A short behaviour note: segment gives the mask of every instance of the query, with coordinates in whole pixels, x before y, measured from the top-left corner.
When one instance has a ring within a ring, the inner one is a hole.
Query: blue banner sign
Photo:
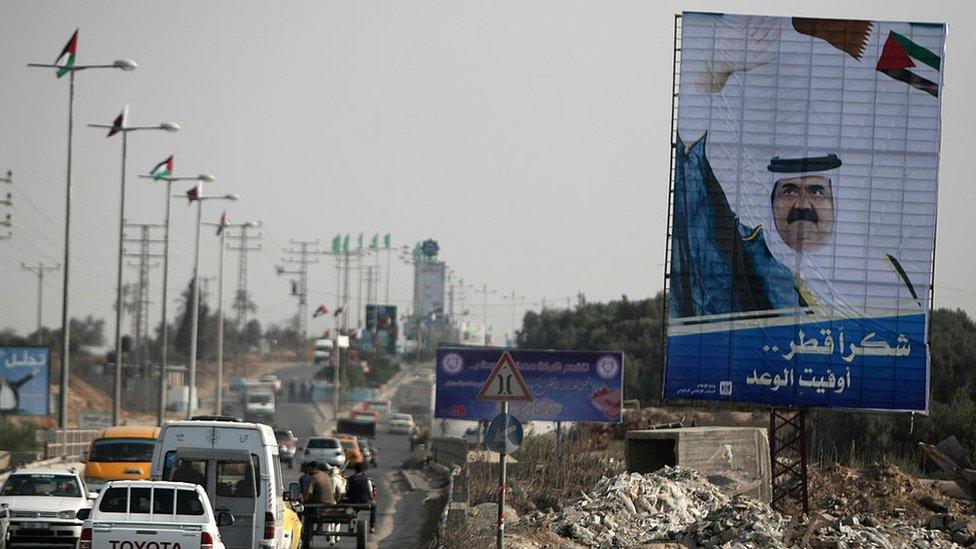
[[[0,346],[0,414],[12,414],[38,416],[48,415],[48,388],[50,364],[49,350],[44,347],[12,346]]]
[[[523,421],[562,421],[619,422],[621,418],[623,371],[623,355],[619,352],[541,350],[516,350],[509,351],[533,398],[530,402],[511,402],[509,412]],[[483,347],[441,347],[437,352],[435,417],[449,419],[490,420],[498,414],[499,403],[476,400],[477,394],[506,349]]]

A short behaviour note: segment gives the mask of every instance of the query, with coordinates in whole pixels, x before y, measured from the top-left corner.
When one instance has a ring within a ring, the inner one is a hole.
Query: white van
[[[315,341],[313,357],[314,359],[314,364],[319,364],[323,362],[328,362],[331,358],[334,348],[334,342],[330,339],[319,339]]]
[[[151,480],[169,480],[174,476],[179,452],[182,456],[193,450],[243,451],[250,455],[254,478],[259,480],[254,504],[256,509],[252,526],[253,535],[247,537],[259,542],[253,546],[265,549],[287,549],[291,536],[285,533],[285,510],[278,446],[273,430],[268,425],[226,420],[184,420],[164,422],[153,455],[151,469]],[[211,460],[207,459],[198,474],[203,477],[195,481],[206,489],[212,483],[210,478],[220,472],[211,470]],[[218,501],[214,508],[218,512],[224,510]],[[207,493],[214,502],[218,494]],[[231,547],[230,541],[225,535],[224,543]]]

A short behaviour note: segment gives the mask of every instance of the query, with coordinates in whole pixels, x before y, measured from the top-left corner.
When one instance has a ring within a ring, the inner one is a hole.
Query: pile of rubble
[[[627,473],[601,479],[591,491],[565,507],[558,513],[536,513],[536,522],[564,538],[589,547],[629,547],[651,542],[673,542],[687,547],[726,548],[781,548],[806,547],[815,541],[818,547],[867,547],[883,549],[910,547],[925,549],[976,546],[976,522],[945,513],[934,514],[927,521],[913,518],[883,518],[871,513],[837,515],[814,513],[811,521],[792,520],[774,510],[767,504],[744,496],[728,497],[697,471],[667,467],[651,474]]]
[[[729,499],[697,471],[666,467],[652,474],[628,473],[602,478],[590,492],[566,507],[554,517],[548,517],[555,531],[560,535],[590,546],[637,545],[647,540],[661,539],[670,533],[679,531],[688,525],[699,521],[711,511],[725,504]]]

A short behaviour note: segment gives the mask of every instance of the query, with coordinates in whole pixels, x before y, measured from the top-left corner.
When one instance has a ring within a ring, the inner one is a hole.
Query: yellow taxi
[[[154,447],[159,435],[160,428],[152,426],[114,426],[103,430],[96,439],[92,441],[85,457],[85,465],[84,476],[90,491],[100,491],[109,480],[137,480],[150,478],[150,469]]]
[[[301,539],[302,523],[297,513],[293,507],[298,502],[286,501],[284,507],[283,519],[284,517],[283,531],[290,533],[290,540],[289,549],[299,549],[301,545]]]
[[[337,437],[341,443],[346,457],[346,469],[352,469],[359,463],[363,461],[363,456],[359,447],[358,439],[356,436],[339,434]]]

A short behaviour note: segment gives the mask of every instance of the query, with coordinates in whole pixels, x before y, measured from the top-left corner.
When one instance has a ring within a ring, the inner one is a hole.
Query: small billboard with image
[[[668,269],[668,333],[664,394],[666,398],[736,401],[788,406],[806,406],[925,412],[928,406],[928,317],[933,272],[945,35],[944,24],[701,13],[684,13],[681,18],[680,63]]]
[[[9,414],[39,416],[48,415],[48,404],[50,360],[49,348],[44,347],[22,346],[0,346],[0,414]]]
[[[365,351],[383,352],[395,356],[399,329],[397,319],[397,307],[393,305],[381,305],[367,304],[365,312],[365,327],[359,340],[359,348]]]

